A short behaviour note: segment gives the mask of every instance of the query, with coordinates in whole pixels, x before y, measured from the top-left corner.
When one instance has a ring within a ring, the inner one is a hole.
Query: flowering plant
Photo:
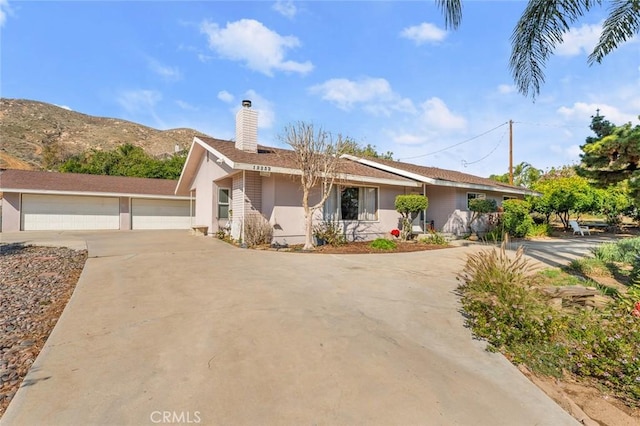
[[[630,314],[636,317],[640,317],[640,301],[638,301],[634,306],[634,308]]]
[[[400,236],[400,230],[396,229],[394,229],[390,231],[391,235],[392,235],[397,238]]]

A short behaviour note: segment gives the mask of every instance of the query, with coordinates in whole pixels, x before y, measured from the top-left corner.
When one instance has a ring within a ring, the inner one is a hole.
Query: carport
[[[189,229],[191,225],[193,208],[192,202],[189,197],[173,195],[177,181],[168,180],[33,171],[15,170],[5,170],[0,172],[0,190],[3,194],[2,203],[2,231],[73,230],[119,230],[142,229]]]

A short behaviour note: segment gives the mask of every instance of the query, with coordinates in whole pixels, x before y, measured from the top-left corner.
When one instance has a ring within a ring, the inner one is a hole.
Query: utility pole
[[[513,186],[513,120],[509,120],[509,184]]]

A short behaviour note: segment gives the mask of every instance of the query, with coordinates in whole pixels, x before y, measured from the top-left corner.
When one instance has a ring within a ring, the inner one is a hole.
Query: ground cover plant
[[[558,377],[569,375],[578,379],[594,382],[608,392],[617,396],[629,406],[638,406],[640,399],[640,300],[640,287],[629,283],[625,291],[603,293],[610,297],[609,303],[602,309],[593,309],[572,305],[553,307],[542,287],[579,285],[598,287],[593,283],[558,269],[534,273],[520,249],[515,254],[507,253],[504,243],[501,248],[495,248],[469,256],[464,269],[459,276],[459,290],[467,325],[471,328],[475,336],[487,340],[488,350],[499,351],[516,364],[523,364],[536,373]]]
[[[373,249],[387,251],[396,249],[397,245],[394,241],[382,238],[377,238],[368,245]]]

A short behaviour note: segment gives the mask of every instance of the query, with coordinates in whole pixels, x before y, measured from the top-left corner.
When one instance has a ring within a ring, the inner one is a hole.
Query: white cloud
[[[557,46],[555,53],[561,56],[576,56],[582,53],[587,54],[591,53],[598,41],[602,30],[601,24],[584,24],[578,28],[574,27],[563,35],[563,43]]]
[[[321,84],[310,87],[309,92],[313,94],[320,95],[321,99],[331,102],[339,108],[347,111],[353,109],[355,105],[362,104],[363,109],[368,112],[375,115],[388,115],[393,111],[401,111],[415,113],[415,108],[411,100],[401,97],[393,91],[388,81],[382,78],[371,78],[367,77],[356,81],[345,79],[330,79]]]
[[[182,100],[176,100],[175,102],[181,109],[189,111],[196,111],[199,109],[198,108]]]
[[[244,94],[244,98],[252,101],[252,108],[258,112],[258,127],[265,129],[272,128],[275,121],[274,104],[263,97],[253,90],[249,90]],[[237,110],[238,105],[234,107],[234,115]]]
[[[450,111],[446,104],[440,98],[434,97],[421,104],[422,112],[422,117],[431,129],[442,130],[463,130],[467,127],[467,123],[464,117],[457,115]]]
[[[445,39],[447,32],[430,23],[422,23],[422,24],[405,28],[401,31],[400,36],[414,41],[418,46],[428,42],[439,42]]]
[[[561,146],[556,144],[549,146],[550,151],[554,153],[557,156],[570,163],[578,163],[580,160],[580,155],[582,152],[579,145]]]
[[[147,113],[154,114],[154,109],[157,104],[163,98],[160,92],[153,90],[132,90],[128,91],[124,91],[119,94],[116,101],[129,113]]]
[[[242,19],[238,21],[227,23],[226,28],[220,28],[218,24],[206,21],[201,24],[200,28],[201,32],[207,35],[209,47],[216,52],[220,57],[236,61],[244,62],[248,68],[262,73],[271,77],[274,70],[278,71],[293,72],[304,74],[309,72],[313,69],[313,65],[310,61],[302,62],[297,62],[285,59],[286,51],[300,46],[300,42],[295,36],[282,36],[266,27],[260,22],[250,19]]]
[[[200,53],[197,56],[198,60],[201,62],[206,63],[212,60],[213,58],[214,57]]]
[[[568,119],[575,119],[587,123],[591,123],[591,116],[595,115],[597,110],[599,110],[599,114],[605,116],[606,119],[617,125],[621,125],[630,122],[637,122],[638,120],[637,115],[622,112],[616,107],[605,104],[586,103],[582,102],[576,102],[570,107],[563,106],[557,109],[558,113]]]
[[[428,137],[424,134],[414,134],[401,132],[399,133],[387,132],[390,138],[395,144],[406,145],[422,145],[428,141]]]
[[[292,19],[297,14],[297,9],[292,0],[278,0],[273,4],[272,9],[276,11],[287,18]]]
[[[176,81],[181,79],[182,75],[178,68],[167,66],[162,64],[154,58],[148,58],[148,66],[151,71],[155,73],[161,77],[165,80],[170,81]]]
[[[516,89],[514,85],[502,84],[500,85],[499,85],[497,89],[499,94],[509,94],[515,92]]]
[[[232,103],[234,100],[234,96],[228,92],[224,90],[222,91],[221,91],[217,94],[217,98],[222,101],[226,103]]]
[[[58,107],[66,110],[73,111],[70,107],[66,105],[63,105],[53,104]]]
[[[13,15],[13,12],[9,5],[9,4],[8,0],[0,0],[0,28],[3,27],[6,22],[8,14],[9,15]]]

